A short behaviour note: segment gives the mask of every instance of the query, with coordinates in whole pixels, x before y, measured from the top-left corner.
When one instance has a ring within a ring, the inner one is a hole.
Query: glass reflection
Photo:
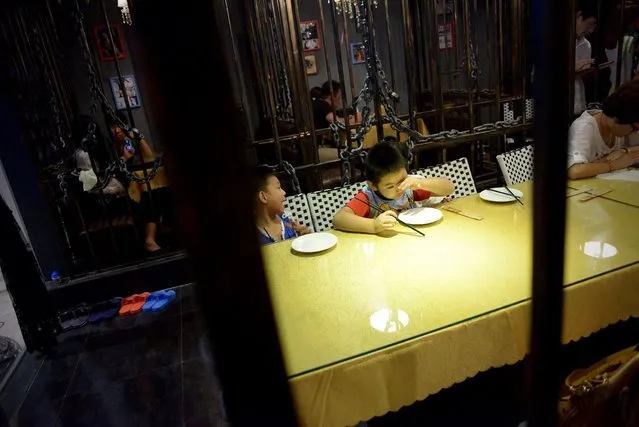
[[[581,248],[586,255],[595,258],[607,258],[614,257],[617,253],[617,248],[614,246],[608,243],[596,241],[589,241],[584,244]]]
[[[392,333],[396,332],[408,326],[409,322],[409,317],[407,313],[400,309],[383,308],[373,313],[370,317],[370,325],[376,330],[381,332]]]

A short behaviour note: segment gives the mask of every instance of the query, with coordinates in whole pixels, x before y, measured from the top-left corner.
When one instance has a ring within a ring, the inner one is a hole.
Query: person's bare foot
[[[155,252],[162,249],[155,241],[156,240],[146,240],[144,246],[146,251],[149,252]]]

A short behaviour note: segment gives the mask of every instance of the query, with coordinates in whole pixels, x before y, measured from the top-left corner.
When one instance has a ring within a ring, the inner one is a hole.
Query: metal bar
[[[322,27],[321,35],[322,41],[322,46],[324,46],[324,58],[326,66],[327,78],[332,92],[332,75],[329,60],[328,48],[327,48],[325,35],[326,33],[326,26],[325,21],[323,4],[323,0],[317,0],[320,14],[320,19]],[[316,138],[315,131],[316,133],[316,129],[314,121],[314,114],[312,114],[311,126],[313,137]],[[315,154],[315,159],[313,160],[317,163],[319,159],[319,155],[316,142],[313,147],[313,150]],[[334,120],[336,120],[337,116],[335,106],[331,102],[331,107]],[[337,50],[335,55],[341,56],[341,52]],[[337,34],[333,33],[334,41],[337,37]]]
[[[573,73],[575,48],[574,25],[569,25],[570,31],[566,31],[566,23],[574,22],[574,0],[567,2],[558,2],[554,0],[539,0],[532,2],[531,27],[533,62],[536,66],[534,91],[536,104],[534,126],[536,140],[535,149],[534,186],[532,310],[531,357],[529,366],[530,392],[529,427],[545,427],[557,425],[557,397],[561,381],[559,368],[563,306],[563,286],[566,203],[565,199],[566,179],[567,140],[564,132],[557,132],[556,129],[568,129],[572,117],[571,109],[570,88],[575,86]],[[558,70],[564,70],[563,76],[558,75]]]
[[[440,127],[437,131],[441,131],[445,129],[445,122],[443,106],[443,95],[440,78],[439,57],[438,45],[434,42],[437,37],[437,29],[435,2],[431,1],[426,1],[426,17],[430,19],[429,26],[426,27],[425,34],[428,41],[428,53],[430,68],[431,85],[434,105],[436,110],[440,112]],[[421,20],[422,12],[420,6],[421,2],[416,2],[417,14]],[[428,27],[433,28],[428,35]]]
[[[625,5],[625,0],[622,0],[621,3],[620,18],[620,22],[619,27],[622,28],[617,45],[616,71],[615,89],[620,86],[621,72],[622,67],[621,66],[623,58],[623,42],[625,34],[625,29],[623,25],[624,21]]]
[[[411,88],[409,91],[409,125],[412,129],[416,129],[414,114],[416,101],[414,88],[416,87],[414,64],[415,64],[414,49],[413,28],[411,15],[409,8],[408,0],[401,0],[401,6],[404,23],[404,32],[403,36],[405,49],[405,62],[409,88]]]
[[[463,12],[465,39],[466,51],[465,55],[466,59],[466,87],[468,91],[468,105],[470,124],[471,130],[475,125],[474,108],[472,100],[472,93],[473,89],[472,84],[472,75],[471,52],[471,47],[470,8],[469,0],[464,0],[464,14]]]
[[[338,71],[340,79],[340,84],[343,84],[344,80],[344,69],[339,40],[339,33],[337,21],[337,12],[334,0],[331,4],[331,18],[334,40]],[[351,90],[353,90],[354,86],[351,66],[349,64],[349,73],[351,86]],[[347,128],[349,128],[349,121],[348,114],[345,114],[345,123]],[[347,133],[346,144],[351,144],[351,137]],[[342,97],[342,109],[345,110],[346,105],[344,97]],[[345,27],[346,34],[348,32],[347,26]],[[344,9],[342,13],[346,13]]]
[[[454,24],[454,28],[457,33],[458,24],[459,20],[458,11],[458,6],[457,4],[459,0],[452,0],[453,6]],[[455,56],[454,67],[455,69],[459,69],[459,60],[461,56],[461,53],[459,49],[459,44],[456,40],[455,43]]]
[[[369,58],[366,58],[370,65],[370,76],[371,89],[373,92],[373,97],[376,121],[376,125],[378,141],[382,141],[384,138],[383,121],[381,111],[382,102],[381,99],[381,92],[379,84],[379,73],[376,59],[377,55],[375,39],[374,14],[372,1],[364,1],[364,19],[368,26],[369,38],[364,40]]]
[[[278,164],[281,164],[283,159],[282,157],[281,146],[279,139],[279,133],[277,127],[277,122],[276,105],[273,92],[273,78],[271,64],[269,60],[270,56],[266,47],[268,47],[267,41],[262,29],[260,22],[266,22],[266,16],[260,16],[260,11],[264,12],[265,8],[260,8],[259,0],[254,0],[254,6],[257,16],[258,28],[258,38],[262,45],[262,56],[266,58],[266,76],[267,80],[265,82],[267,85],[268,101],[270,110],[271,122],[276,150],[276,157]]]
[[[244,133],[240,120],[232,109],[222,108],[215,115],[193,103],[183,103],[182,70],[190,69],[189,81],[203,97],[217,100],[222,105],[230,105],[233,98],[230,86],[217,83],[229,79],[222,51],[223,41],[215,25],[213,6],[208,0],[193,1],[177,15],[174,2],[166,0],[140,0],[136,15],[136,27],[140,28],[142,45],[150,50],[148,57],[157,71],[152,77],[167,102],[147,106],[155,111],[154,117],[172,117],[158,122],[158,129],[166,139],[167,171],[176,190],[176,202],[182,219],[181,232],[187,245],[196,277],[196,291],[206,322],[217,372],[220,378],[231,425],[242,427],[269,425],[286,427],[297,425],[297,418],[289,389],[273,311],[254,226],[253,201],[250,192],[238,192],[237,188],[254,189],[240,144],[205,144],[198,156],[183,148],[181,141],[201,138],[201,130],[196,126],[183,126],[182,123],[210,123],[220,141],[234,141]],[[210,188],[221,180],[233,181],[234,185],[222,185],[215,201],[201,195],[201,188]],[[230,221],[223,207],[231,199],[238,213],[231,218],[232,227],[219,227],[220,223]],[[216,241],[226,241],[222,252],[213,251],[211,245]],[[247,364],[245,360],[257,347],[261,355]],[[172,28],[172,38],[163,37],[167,28]],[[215,168],[209,167],[212,158],[220,159]],[[207,52],[208,61],[200,62],[201,52]],[[237,268],[238,260],[251,268]],[[211,75],[219,75],[220,79],[211,79]],[[201,171],[198,175],[188,171]],[[166,57],[174,59],[167,63]],[[161,38],[165,43],[156,43]]]
[[[256,75],[258,81],[260,101],[262,109],[265,113],[268,109],[268,103],[267,99],[268,97],[265,93],[265,87],[261,83],[265,81],[262,68],[262,59],[265,57],[258,52],[259,42],[255,27],[257,20],[256,14],[254,14],[255,10],[251,5],[251,0],[245,0],[244,3],[245,21],[247,24],[249,38],[252,42],[250,43],[252,57]]]
[[[392,53],[393,51],[391,41],[391,34],[389,12],[389,4],[388,0],[384,0],[385,10],[386,31],[388,52],[390,77],[391,81],[391,86],[393,90],[397,91],[395,84],[394,62],[393,60]],[[413,95],[416,88],[416,82],[413,82],[413,85],[410,86],[409,93]],[[393,107],[397,112],[397,101],[393,98]],[[410,49],[415,49],[414,41]],[[414,54],[414,50],[411,50],[411,54],[415,55]],[[409,111],[413,111],[412,110],[409,106]],[[411,31],[411,39],[413,33]],[[414,55],[413,57],[413,65],[414,63]],[[398,140],[399,138],[399,131],[398,133]]]
[[[344,36],[345,46],[347,50],[347,57],[351,58],[350,57],[350,38],[348,28],[348,20],[346,14],[346,9],[344,6],[341,13],[344,31]],[[347,63],[351,96],[350,102],[353,103],[356,97],[356,93],[352,61],[348,60]],[[337,48],[336,55],[341,59],[341,50]],[[331,2],[332,6],[331,6],[334,10],[336,7],[336,2]],[[334,33],[334,39],[338,40],[339,35],[336,33]],[[336,26],[333,28],[337,28]]]

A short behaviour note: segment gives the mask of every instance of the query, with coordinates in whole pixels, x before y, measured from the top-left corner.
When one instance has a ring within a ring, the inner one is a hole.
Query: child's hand
[[[298,236],[300,236],[311,233],[311,231],[310,227],[306,226],[303,225],[295,221],[292,221],[292,227]]]
[[[422,184],[425,180],[425,178],[421,177],[411,176],[409,175],[404,181],[400,183],[398,187],[400,191],[404,192],[405,191],[409,189],[413,189],[414,190],[418,189],[422,189]]]
[[[397,217],[397,213],[391,210],[387,210],[379,215],[374,219],[374,223],[375,233],[379,233],[383,231],[389,230],[393,228],[398,224]]]

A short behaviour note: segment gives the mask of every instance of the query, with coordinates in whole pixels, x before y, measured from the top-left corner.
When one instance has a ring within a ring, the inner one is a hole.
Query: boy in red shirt
[[[382,142],[374,146],[370,151],[366,160],[365,171],[367,179],[367,185],[344,207],[335,214],[333,221],[334,227],[340,230],[375,234],[391,229],[397,225],[397,214],[404,210],[418,207],[414,202],[426,200],[431,196],[446,196],[454,192],[454,184],[446,178],[426,178],[408,175],[407,166],[407,160],[400,150],[397,142]],[[382,208],[383,213],[371,208],[368,204]]]

